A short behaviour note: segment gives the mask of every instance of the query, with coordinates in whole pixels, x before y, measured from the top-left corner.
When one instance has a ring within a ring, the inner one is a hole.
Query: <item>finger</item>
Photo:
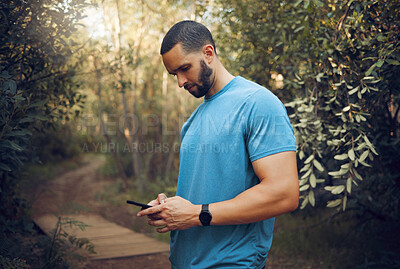
[[[166,221],[164,220],[149,220],[148,223],[149,225],[157,227],[161,226],[165,226],[166,225]]]
[[[164,201],[168,198],[167,197],[164,193],[160,193],[162,194],[159,194],[157,199],[161,205],[162,204],[166,202]]]
[[[147,209],[142,210],[137,213],[137,216],[141,216],[150,215],[158,213],[162,211],[162,209],[161,205],[157,206],[154,206]]]
[[[167,227],[162,227],[164,228],[159,228],[155,230],[159,233],[165,233],[170,231],[171,230]]]
[[[159,204],[158,200],[156,199],[151,201],[148,203],[148,204],[152,206],[155,206]]]
[[[147,217],[151,220],[158,220],[162,219],[162,218],[158,212],[157,214],[147,215]]]

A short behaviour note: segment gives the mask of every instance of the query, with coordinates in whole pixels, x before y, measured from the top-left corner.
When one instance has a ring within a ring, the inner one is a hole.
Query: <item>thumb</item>
[[[158,195],[157,199],[160,204],[166,203],[165,202],[165,201],[167,198],[167,196],[163,193],[162,193]]]

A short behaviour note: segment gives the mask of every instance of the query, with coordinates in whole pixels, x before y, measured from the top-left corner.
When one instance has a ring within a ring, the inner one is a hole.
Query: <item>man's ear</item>
[[[202,51],[205,58],[205,60],[209,65],[214,60],[215,56],[215,52],[214,47],[210,44],[208,44],[204,46]]]

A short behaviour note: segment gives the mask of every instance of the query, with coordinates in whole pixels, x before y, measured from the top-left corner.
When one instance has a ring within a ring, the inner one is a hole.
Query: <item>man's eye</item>
[[[189,67],[185,67],[180,70],[184,72],[189,70]]]

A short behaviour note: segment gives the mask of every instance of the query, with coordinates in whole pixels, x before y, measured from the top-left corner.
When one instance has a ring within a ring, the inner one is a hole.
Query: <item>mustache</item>
[[[184,84],[184,88],[187,90],[192,87],[196,85],[197,84],[186,84],[185,86]]]

